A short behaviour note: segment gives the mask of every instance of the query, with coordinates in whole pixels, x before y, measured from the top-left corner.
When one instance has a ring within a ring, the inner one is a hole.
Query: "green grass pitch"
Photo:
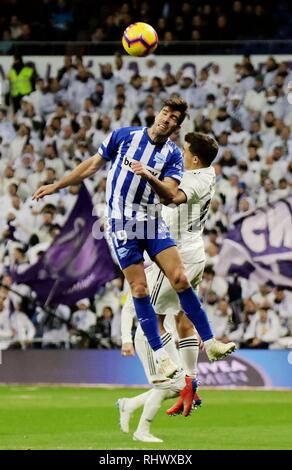
[[[165,440],[163,444],[151,444],[139,443],[132,440],[132,434],[124,434],[119,430],[118,419],[118,411],[114,404],[119,397],[136,395],[140,389],[108,389],[64,387],[0,386],[0,449],[166,449],[170,450],[181,449],[292,449],[292,393],[283,391],[243,391],[201,390],[200,394],[204,402],[203,406],[189,417],[168,417],[164,410],[172,404],[171,400],[165,402],[152,425],[152,433]],[[130,422],[132,433],[138,420],[139,410]]]

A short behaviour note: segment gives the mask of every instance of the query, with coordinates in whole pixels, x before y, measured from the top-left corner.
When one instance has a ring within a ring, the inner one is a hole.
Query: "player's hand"
[[[53,193],[57,192],[57,188],[56,184],[47,184],[49,185],[44,185],[37,189],[32,198],[34,200],[38,200],[42,198],[47,195],[53,194]]]
[[[258,346],[261,342],[262,341],[258,338],[256,337],[252,339],[251,345],[254,346]]]
[[[121,354],[124,356],[134,356],[135,354],[134,348],[132,343],[124,343],[122,346],[121,350]]]
[[[148,180],[152,178],[152,174],[139,162],[134,162],[136,163],[133,163],[131,168],[135,174],[140,176],[145,179]]]

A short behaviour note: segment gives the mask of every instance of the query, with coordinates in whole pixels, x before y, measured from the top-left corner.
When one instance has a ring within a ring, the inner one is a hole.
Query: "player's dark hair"
[[[185,137],[185,141],[190,144],[190,150],[192,154],[198,156],[202,164],[206,167],[210,166],[217,154],[219,148],[217,143],[215,139],[206,134],[199,132],[190,132],[192,133],[187,133]]]
[[[178,125],[180,125],[184,120],[187,115],[187,111],[188,105],[186,101],[182,98],[178,96],[174,96],[164,101],[163,106],[162,108],[167,107],[168,107],[173,111],[179,111],[181,115],[179,119],[178,120]]]

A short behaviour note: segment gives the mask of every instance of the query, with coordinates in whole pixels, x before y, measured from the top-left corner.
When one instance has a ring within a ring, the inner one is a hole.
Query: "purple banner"
[[[55,304],[63,303],[68,305],[73,304],[79,299],[92,296],[108,282],[116,278],[116,272],[106,240],[93,238],[92,231],[93,225],[99,224],[99,220],[93,215],[93,206],[90,194],[84,185],[82,185],[77,201],[65,225],[48,250],[39,258],[38,262],[22,273],[13,275],[15,282],[28,284],[37,294],[38,300],[44,303]]]
[[[217,274],[224,276],[232,273],[236,273],[245,278],[249,278],[258,283],[279,286],[292,290],[292,195],[287,198],[260,208],[247,215],[235,223],[235,228],[228,232],[223,241],[216,270]]]

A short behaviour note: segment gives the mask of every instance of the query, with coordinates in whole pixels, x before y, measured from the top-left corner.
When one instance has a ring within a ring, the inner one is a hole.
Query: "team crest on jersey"
[[[154,159],[155,163],[161,164],[165,162],[166,158],[167,157],[162,154],[158,152],[154,155]]]
[[[117,249],[118,255],[119,253],[120,258],[124,258],[128,255],[129,251],[129,249],[122,247],[121,247]]]

